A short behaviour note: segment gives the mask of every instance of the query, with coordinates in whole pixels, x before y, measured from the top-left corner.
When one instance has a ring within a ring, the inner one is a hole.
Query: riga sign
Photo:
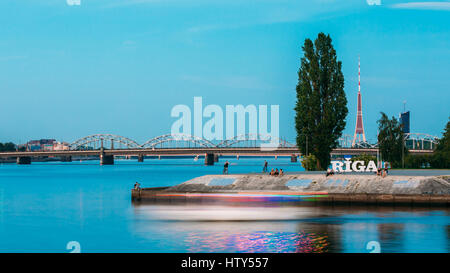
[[[337,173],[338,172],[375,172],[378,170],[374,161],[369,161],[367,166],[366,167],[364,161],[357,161],[345,160],[344,162],[340,161],[331,161],[333,171]]]

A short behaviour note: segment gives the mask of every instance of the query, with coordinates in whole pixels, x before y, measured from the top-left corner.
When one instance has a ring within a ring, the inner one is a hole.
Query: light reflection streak
[[[135,207],[135,210],[138,210],[140,215],[148,219],[172,221],[273,221],[296,220],[304,218],[313,217],[316,215],[314,209],[301,207],[263,207],[265,206],[257,207],[237,206],[211,205],[207,206],[195,205],[178,206],[162,205],[156,205],[152,206],[143,206]]]
[[[226,193],[178,193],[158,193],[154,195],[157,197],[169,198],[174,197],[196,198],[207,199],[219,199],[226,202],[244,201],[245,202],[249,201],[252,202],[272,202],[295,201],[314,201],[321,197],[325,197],[329,194],[326,192],[266,192],[262,193],[256,192],[248,192]]]

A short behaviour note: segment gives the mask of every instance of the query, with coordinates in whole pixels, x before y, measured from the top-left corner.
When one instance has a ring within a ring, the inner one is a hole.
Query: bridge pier
[[[297,162],[297,156],[294,154],[292,154],[291,157],[291,162]]]
[[[60,159],[61,162],[72,162],[72,156],[68,155],[70,156],[61,156]]]
[[[215,157],[215,154],[211,153],[205,153],[205,165],[214,165],[215,159],[214,161]]]
[[[31,157],[27,156],[22,156],[24,157],[17,157],[17,164],[20,165],[27,165],[31,164]]]
[[[219,154],[214,154],[214,162],[219,162]]]
[[[109,155],[101,154],[100,157],[100,165],[114,165],[114,157],[113,155]]]
[[[144,155],[138,155],[138,162],[144,162]]]

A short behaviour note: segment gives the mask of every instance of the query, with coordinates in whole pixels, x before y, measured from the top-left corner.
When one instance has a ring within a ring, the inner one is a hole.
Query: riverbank
[[[390,205],[394,204],[417,205],[433,205],[448,206],[450,202],[450,175],[429,176],[405,175],[390,175],[384,178],[374,175],[341,174],[327,177],[323,174],[289,174],[278,177],[271,176],[264,174],[239,174],[235,175],[209,175],[201,176],[172,187],[156,188],[145,188],[138,190],[132,190],[132,201],[165,201],[169,200],[176,201],[192,201],[210,199],[238,198],[242,196],[247,201],[275,197],[279,200],[300,201],[335,204],[342,203],[377,204]]]

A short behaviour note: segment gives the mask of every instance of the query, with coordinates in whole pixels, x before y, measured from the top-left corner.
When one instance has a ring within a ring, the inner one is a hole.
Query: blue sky
[[[69,141],[94,133],[110,133],[122,135],[143,142],[152,137],[168,133],[175,119],[169,116],[172,107],[178,104],[193,106],[193,96],[203,96],[203,105],[218,104],[225,108],[226,104],[280,105],[280,135],[289,139],[295,139],[294,121],[295,89],[304,38],[315,38],[319,32],[330,33],[343,67],[349,111],[345,133],[353,135],[356,112],[357,76],[357,57],[361,55],[361,68],[364,121],[367,139],[376,139],[376,123],[381,111],[396,117],[403,109],[403,100],[411,114],[411,131],[440,135],[450,115],[450,2],[437,2],[389,1],[381,0],[379,5],[368,5],[367,0],[246,0],[81,0],[80,5],[68,5],[65,0],[1,0],[0,5],[0,80],[1,104],[0,141],[23,142],[30,139],[48,138]]]

